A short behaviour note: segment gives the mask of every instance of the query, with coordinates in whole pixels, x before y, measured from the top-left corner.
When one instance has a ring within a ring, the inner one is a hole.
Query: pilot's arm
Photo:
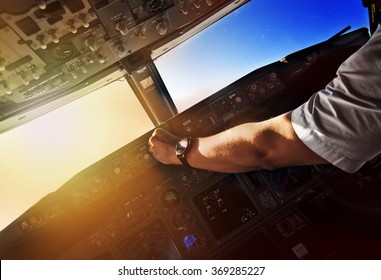
[[[326,163],[326,161],[306,147],[302,141],[297,137],[292,126],[291,119],[291,113],[287,113],[262,122],[255,122],[243,124],[208,137],[194,138],[186,154],[186,161],[191,167],[228,173],[237,172],[245,172],[260,169],[274,169],[286,166],[294,165],[313,164],[321,164]],[[175,149],[177,144],[181,138],[172,134],[166,130],[160,128],[155,130],[149,141],[150,151],[156,159],[165,164],[182,164],[176,155]]]

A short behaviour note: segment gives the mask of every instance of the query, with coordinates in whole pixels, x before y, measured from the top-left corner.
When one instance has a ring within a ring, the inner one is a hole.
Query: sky
[[[361,0],[253,0],[196,36],[156,60],[156,65],[177,107],[180,112],[255,69],[266,64],[276,61],[293,52],[329,38],[350,24],[354,29],[368,25],[367,10],[361,7]],[[153,128],[152,124],[126,82],[116,81],[110,85],[85,96],[21,126],[0,134],[0,230],[11,222],[46,194],[57,189],[77,173]]]

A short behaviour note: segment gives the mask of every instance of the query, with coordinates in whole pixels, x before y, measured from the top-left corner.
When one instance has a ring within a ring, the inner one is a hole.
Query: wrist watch
[[[192,138],[190,137],[186,137],[188,138],[184,138],[180,139],[176,145],[175,150],[176,156],[181,162],[184,166],[188,166],[189,168],[189,165],[186,159],[186,156],[190,149],[192,144]]]

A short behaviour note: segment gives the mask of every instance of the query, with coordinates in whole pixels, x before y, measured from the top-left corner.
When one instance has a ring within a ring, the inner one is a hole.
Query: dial
[[[146,4],[146,8],[149,13],[155,13],[163,9],[166,5],[166,1],[164,0],[148,0]]]
[[[70,44],[63,44],[58,46],[57,46],[53,49],[51,53],[54,59],[60,61],[66,61],[72,58],[75,54],[75,47]]]
[[[178,204],[181,200],[180,194],[175,190],[173,189],[168,189],[162,193],[161,199],[165,207],[170,208]]]

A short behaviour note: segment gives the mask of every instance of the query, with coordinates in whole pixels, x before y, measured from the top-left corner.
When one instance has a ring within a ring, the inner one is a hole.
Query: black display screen
[[[230,175],[230,176],[221,181],[195,197],[194,200],[198,208],[211,230],[216,239],[220,239],[246,223],[257,215],[257,211],[247,193],[246,193],[237,179],[234,175]]]
[[[278,196],[282,198],[294,192],[305,184],[312,179],[314,173],[314,169],[309,166],[292,166],[270,171],[271,170],[262,170],[258,173],[264,180],[268,186],[276,192]]]
[[[16,22],[16,25],[26,34],[24,35],[30,36],[40,31],[41,29],[31,17],[25,17],[25,18],[20,20]]]

